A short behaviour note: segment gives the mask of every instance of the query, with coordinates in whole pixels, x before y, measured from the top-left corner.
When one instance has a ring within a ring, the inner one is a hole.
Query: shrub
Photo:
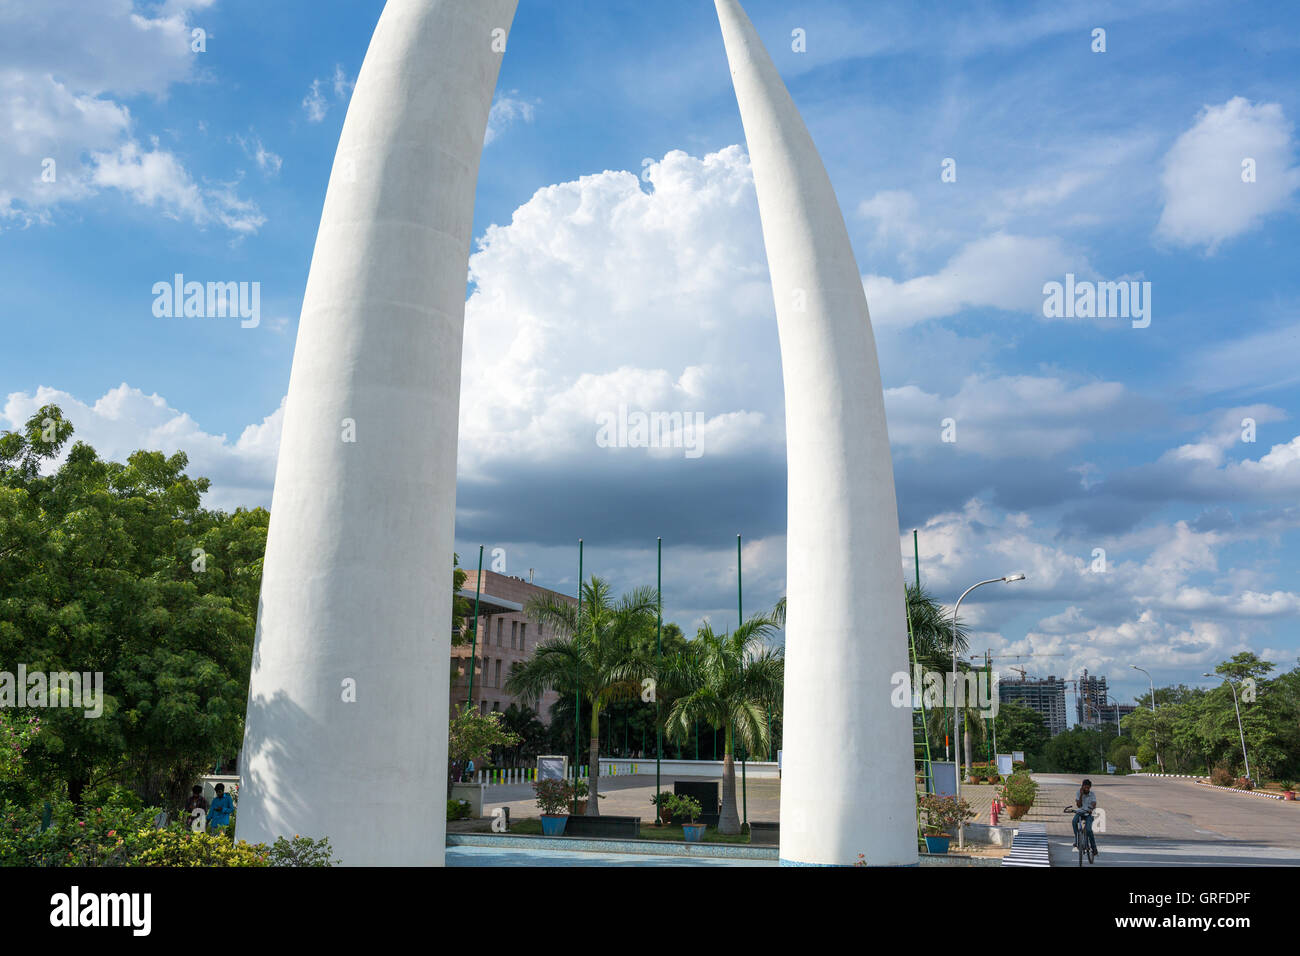
[[[1210,777],[1211,783],[1218,786],[1232,786],[1234,781],[1232,775],[1228,769],[1220,765],[1215,767],[1211,772]]]
[[[698,800],[690,796],[673,794],[665,802],[669,808],[674,818],[678,816],[686,817],[689,823],[694,823],[695,819],[702,811],[702,806]]]
[[[50,827],[42,832],[42,811],[9,805],[0,810],[0,866],[30,866],[45,867],[80,866],[106,867],[127,865],[137,851],[141,832],[151,827],[155,809],[134,809],[129,806],[95,806],[79,812],[66,800],[52,807]]]
[[[1019,772],[1013,774],[1007,778],[1003,788],[1003,795],[1008,805],[1013,806],[1025,806],[1032,807],[1035,801],[1038,789],[1038,784],[1034,782],[1028,773]]]
[[[150,867],[264,867],[269,865],[269,852],[264,844],[251,845],[243,841],[236,841],[203,833],[191,833],[179,828],[148,830],[140,832],[136,852],[127,865]]]
[[[467,819],[471,816],[472,810],[471,804],[465,800],[448,799],[447,804],[447,821]]]
[[[1249,777],[1241,777],[1236,779],[1234,785],[1236,789],[1253,790],[1254,788],[1254,783]]]
[[[270,849],[268,856],[269,865],[275,867],[328,867],[336,865],[328,838],[318,840],[296,835],[291,841],[283,837],[278,838]]]
[[[976,818],[976,814],[967,802],[956,797],[940,797],[933,794],[918,795],[918,807],[925,816],[924,828],[929,835],[938,835],[951,828],[955,828]]]
[[[568,815],[574,798],[574,788],[565,780],[546,780],[537,782],[532,785],[537,795],[537,804],[543,816],[561,816]]]

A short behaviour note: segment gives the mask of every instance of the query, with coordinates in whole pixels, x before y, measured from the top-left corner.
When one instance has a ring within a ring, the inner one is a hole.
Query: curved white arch
[[[466,276],[477,174],[491,100],[517,0],[388,0],[357,82],[331,176],[299,326],[274,491],[250,686],[237,827],[240,839],[269,842],[282,835],[327,836],[346,865],[423,865],[443,863],[450,603],[445,557],[453,550],[457,426]],[[754,169],[776,303],[785,376],[789,478],[787,669],[781,854],[784,861],[805,864],[916,863],[909,710],[890,707],[891,673],[907,672],[896,505],[879,370],[861,281],[836,198],[811,139],[752,26],[735,0],[716,0]]]
[[[388,0],[376,29],[350,103],[326,197],[298,331],[273,497],[250,686],[237,826],[240,839],[271,842],[279,835],[327,836],[345,865],[435,865],[444,862],[446,735],[451,609],[449,557],[454,547],[456,452],[466,278],[479,162],[500,62],[518,0]],[[355,681],[355,702],[348,702],[346,681]]]
[[[897,507],[879,367],[864,289],[838,202],[814,143],[754,28],[736,0],[715,0],[753,167],[777,313],[785,388],[788,483],[786,667],[781,814],[781,859],[793,864],[851,865],[863,854],[870,865],[909,865],[917,862],[910,709],[892,706],[892,674],[908,672]]]

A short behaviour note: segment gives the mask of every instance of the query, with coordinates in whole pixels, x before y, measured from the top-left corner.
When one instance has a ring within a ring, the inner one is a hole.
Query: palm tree
[[[924,587],[906,586],[907,608],[918,659],[921,664],[940,670],[949,670],[951,666],[954,638],[954,629],[952,616]],[[968,649],[968,632],[965,626],[958,621],[955,630],[958,656],[965,654]]]
[[[598,796],[600,718],[602,709],[614,700],[640,697],[643,679],[654,674],[654,655],[646,656],[644,634],[653,632],[658,607],[655,588],[639,587],[615,602],[608,582],[593,576],[589,582],[581,584],[582,608],[550,594],[531,600],[527,608],[529,615],[555,635],[539,644],[530,660],[515,666],[504,688],[534,708],[547,689],[582,697],[588,705],[591,733],[589,754],[590,780],[586,815],[599,815]]]
[[[767,708],[781,697],[785,664],[780,650],[767,647],[763,640],[776,628],[770,617],[757,615],[730,633],[715,634],[706,621],[684,653],[668,666],[666,678],[681,693],[674,702],[666,721],[669,737],[684,740],[698,721],[724,729],[723,797],[718,832],[737,835],[742,830],[736,807],[735,748],[737,741],[750,752],[765,752],[768,743]]]

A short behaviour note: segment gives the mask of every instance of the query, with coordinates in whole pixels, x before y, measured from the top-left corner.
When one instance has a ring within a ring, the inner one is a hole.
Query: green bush
[[[1217,786],[1232,786],[1235,781],[1231,773],[1226,767],[1220,766],[1216,766],[1211,772],[1210,777],[1211,783]]]
[[[333,852],[328,839],[314,840],[310,838],[296,835],[291,841],[283,837],[278,838],[270,849],[268,856],[269,865],[275,867],[328,867],[338,864],[333,858]]]
[[[533,783],[533,788],[537,795],[537,803],[542,815],[549,816],[563,816],[569,814],[573,799],[573,787],[563,780],[545,780]]]
[[[265,844],[250,844],[204,833],[192,833],[179,828],[170,828],[162,830],[148,830],[140,832],[135,853],[126,865],[150,867],[269,867],[269,852]]]
[[[1028,773],[1021,772],[1013,774],[1007,778],[1003,788],[1003,794],[1008,806],[1027,806],[1032,807],[1035,801],[1038,789],[1038,784],[1034,782]]]
[[[967,802],[956,797],[941,797],[931,794],[918,794],[918,807],[925,815],[925,829],[928,835],[939,835],[949,829],[955,829],[964,823],[974,820],[977,815]]]
[[[665,800],[665,804],[669,807],[674,819],[678,817],[685,817],[689,823],[694,823],[695,819],[702,811],[702,805],[698,800],[690,796],[673,794]]]
[[[467,801],[463,800],[449,799],[447,802],[447,821],[467,819],[471,816],[472,810],[471,804]]]
[[[138,850],[141,832],[151,827],[156,809],[133,809],[128,806],[92,806],[79,814],[69,802],[64,801],[52,807],[50,827],[42,832],[41,811],[9,805],[0,810],[0,866],[25,866],[52,867],[71,866],[106,867],[128,865]]]

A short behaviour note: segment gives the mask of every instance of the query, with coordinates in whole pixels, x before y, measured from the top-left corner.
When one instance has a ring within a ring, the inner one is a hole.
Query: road
[[[1098,854],[1095,866],[1253,866],[1300,865],[1300,802],[1283,802],[1204,788],[1187,779],[1091,774],[1099,810],[1105,810],[1104,831],[1097,829]],[[1033,774],[1041,787],[1035,807],[1027,819],[1046,821],[1052,866],[1078,866],[1077,852],[1072,847],[1071,817],[1060,811],[1072,802],[1082,776]]]

